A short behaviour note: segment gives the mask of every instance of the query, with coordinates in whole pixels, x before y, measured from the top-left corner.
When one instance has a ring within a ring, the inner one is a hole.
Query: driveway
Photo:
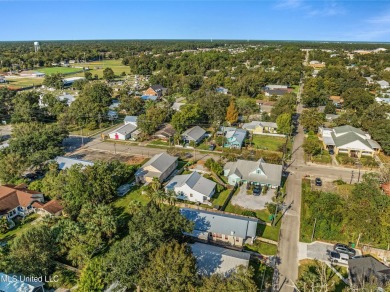
[[[306,259],[317,259],[323,261],[328,261],[327,250],[333,250],[333,244],[331,244],[323,242],[316,241],[309,244],[307,243],[299,242],[298,247],[298,256],[299,260]],[[361,254],[360,250],[356,249],[356,256],[361,255]]]
[[[275,189],[268,189],[267,193],[263,195],[263,194],[258,195],[260,196],[248,195],[247,193],[247,189],[246,191],[247,184],[243,184],[240,188],[238,194],[234,196],[233,197],[231,203],[238,206],[242,207],[246,209],[257,210],[266,209],[266,203],[271,203],[272,201],[272,197],[274,197],[275,193]]]

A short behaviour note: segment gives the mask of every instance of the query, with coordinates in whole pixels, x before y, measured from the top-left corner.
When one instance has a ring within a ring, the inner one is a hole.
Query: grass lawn
[[[113,129],[117,128],[119,123],[123,123],[121,119],[116,119],[118,120],[114,121],[114,125],[110,124],[112,123],[108,123],[102,124],[102,127],[100,128],[95,129],[91,130],[85,127],[81,129],[80,127],[78,128],[70,129],[69,134],[72,135],[81,135],[85,137],[90,136],[96,135],[97,133],[109,130],[109,129]]]
[[[245,250],[247,250],[259,253],[263,255],[268,255],[268,256],[272,255],[276,255],[277,251],[277,246],[272,244],[270,244],[256,240],[254,244],[253,245],[247,244],[244,247]]]
[[[8,84],[1,84],[0,87],[6,87],[15,88],[15,89],[33,86],[39,86],[42,84],[43,80],[43,78],[32,78],[34,77],[28,78],[13,78],[7,77]]]
[[[332,159],[329,153],[325,151],[322,152],[324,153],[314,156],[312,156],[311,159],[313,162],[326,164],[330,164],[332,163]]]
[[[114,207],[121,209],[121,211],[129,213],[131,213],[131,202],[139,202],[142,206],[146,206],[150,201],[149,197],[144,194],[142,194],[140,187],[136,186],[129,192],[129,193],[124,196],[117,199],[114,203]]]
[[[111,60],[97,61],[85,63],[76,63],[71,66],[76,67],[89,67],[89,72],[93,74],[93,75],[97,74],[100,79],[103,75],[103,70],[108,67],[112,69],[114,73],[114,74],[119,76],[122,72],[125,72],[126,74],[130,74],[130,68],[131,67],[122,65],[122,60],[121,59],[117,60]],[[84,76],[84,72],[74,75],[77,76]],[[72,68],[75,69],[80,69],[78,68]]]
[[[6,241],[11,240],[28,228],[29,228],[32,222],[38,218],[39,218],[39,215],[37,214],[31,214],[25,218],[24,222],[23,222],[20,220],[12,220],[15,222],[16,226],[12,229],[8,231],[8,232],[4,234],[0,234],[0,240],[4,240]]]
[[[252,257],[250,260],[249,265],[253,268],[254,274],[253,280],[254,280],[258,289],[258,291],[271,291],[273,279],[273,275],[274,271],[272,267],[267,266],[259,261],[259,259]]]
[[[286,138],[263,135],[253,135],[253,140],[254,148],[262,149],[266,150],[283,152],[283,147],[286,142]],[[291,143],[288,143],[288,148],[291,149]]]
[[[183,160],[178,159],[180,160],[178,160],[178,165],[176,169],[180,169],[184,167],[188,162]]]
[[[382,162],[382,163],[389,164],[390,164],[390,156],[385,155],[384,153],[380,152],[378,155],[380,159]]]
[[[215,205],[223,206],[226,201],[231,190],[230,189],[226,189],[219,193],[216,193],[211,200],[212,204]]]
[[[35,71],[37,71],[43,73],[44,73],[47,75],[56,74],[54,73],[68,74],[76,72],[82,71],[82,68],[63,67],[43,67],[45,68],[40,68]]]

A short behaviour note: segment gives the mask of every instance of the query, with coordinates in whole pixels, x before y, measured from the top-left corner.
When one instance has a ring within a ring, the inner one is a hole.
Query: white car
[[[348,254],[344,253],[340,253],[335,251],[331,251],[329,254],[329,261],[332,263],[338,263],[348,265],[348,261],[350,258]]]

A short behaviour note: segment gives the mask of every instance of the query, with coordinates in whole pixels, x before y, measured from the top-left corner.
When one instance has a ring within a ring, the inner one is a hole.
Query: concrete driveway
[[[323,242],[316,241],[311,243],[307,243],[299,242],[298,247],[298,256],[299,260],[306,259],[315,259],[323,261],[328,261],[327,250],[333,251],[333,244],[331,244]],[[356,249],[356,256],[361,255],[361,254],[360,250]]]
[[[271,203],[272,201],[272,197],[274,197],[275,193],[275,189],[268,189],[267,193],[265,195],[261,194],[258,196],[251,195],[253,194],[248,195],[246,189],[247,185],[243,184],[240,188],[238,194],[234,196],[233,197],[231,203],[238,206],[242,207],[246,209],[257,210],[266,209],[266,203]]]

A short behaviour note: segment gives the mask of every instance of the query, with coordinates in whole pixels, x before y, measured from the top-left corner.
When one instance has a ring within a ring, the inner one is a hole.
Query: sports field
[[[118,60],[111,60],[97,61],[85,63],[78,63],[72,64],[72,66],[79,67],[88,67],[93,75],[97,74],[100,79],[103,75],[103,70],[108,67],[112,69],[114,72],[114,74],[120,76],[121,73],[124,72],[127,74],[130,74],[130,68],[131,67],[122,65],[122,60],[120,59]],[[73,75],[76,76],[84,76],[84,73],[80,73]]]
[[[73,73],[74,72],[78,72],[83,70],[84,69],[80,68],[62,67],[42,67],[44,68],[40,68],[36,71],[44,73],[47,75],[58,73],[65,74]]]

